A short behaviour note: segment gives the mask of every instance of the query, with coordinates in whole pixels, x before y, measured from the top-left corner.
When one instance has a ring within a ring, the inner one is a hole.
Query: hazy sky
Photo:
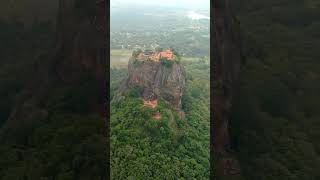
[[[195,9],[199,8],[204,9],[209,9],[210,5],[210,0],[110,0],[111,6],[132,5],[143,5],[162,6],[179,7],[183,7]]]

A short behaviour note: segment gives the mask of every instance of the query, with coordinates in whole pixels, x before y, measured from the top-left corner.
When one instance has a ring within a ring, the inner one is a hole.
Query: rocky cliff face
[[[58,0],[18,0],[20,1],[12,0],[1,0],[0,3],[0,20],[9,21],[16,21],[22,23],[24,23],[24,25],[30,25],[35,22],[38,21],[51,21],[55,19],[57,13],[58,7]]]
[[[107,19],[105,13],[106,1],[93,1],[87,2],[80,0],[60,0],[59,3],[58,26],[57,25],[58,52],[59,58],[57,58],[57,63],[56,70],[60,78],[65,82],[69,82],[81,80],[83,71],[89,71],[90,74],[97,79],[104,79],[105,74],[106,60],[104,59],[106,55],[106,40],[107,27],[106,23]]]
[[[218,179],[226,178],[230,176],[240,176],[240,167],[236,157],[233,156],[229,137],[229,125],[231,109],[234,97],[239,81],[241,64],[244,59],[241,38],[240,26],[239,25],[232,13],[229,0],[217,0],[213,5],[213,16],[214,22],[212,26],[213,28],[213,49],[214,53],[213,76],[213,118],[211,122],[213,126],[211,134],[212,134],[213,155],[214,159],[212,167],[215,167],[215,178]]]
[[[43,107],[47,102],[53,88],[79,87],[77,91],[81,91],[82,84],[89,81],[92,85],[91,88],[94,93],[88,94],[82,99],[89,102],[92,108],[88,111],[99,112],[105,117],[106,107],[106,76],[105,72],[106,66],[106,55],[107,19],[106,5],[107,1],[103,0],[92,1],[72,0],[59,0],[59,9],[57,21],[57,36],[56,49],[44,56],[46,60],[39,58],[34,65],[34,72],[31,76],[33,77],[21,94],[18,95],[16,104],[6,125],[11,128],[13,122],[30,121],[39,117],[47,118],[47,109]],[[0,133],[0,141],[1,139],[1,132]]]
[[[128,65],[128,78],[126,82],[126,86],[130,88],[130,87],[139,86],[143,88],[143,92],[142,95],[145,100],[149,100],[158,98],[162,98],[168,102],[175,108],[180,111],[181,107],[181,99],[185,88],[185,84],[186,78],[185,71],[182,65],[177,62],[173,61],[170,67],[166,66],[160,61],[141,61],[131,58]]]
[[[87,81],[93,82],[95,91],[95,97],[90,98],[95,102],[92,102],[93,106],[97,105],[101,107],[92,107],[95,108],[100,108],[101,112],[105,114],[106,90],[106,74],[105,70],[107,67],[106,59],[107,35],[107,12],[106,14],[107,1],[103,0],[90,1],[78,0],[59,0],[59,10],[57,24],[57,55],[55,59],[55,75],[61,82],[69,84],[78,84]]]
[[[48,153],[48,159],[63,159],[64,163],[56,163],[57,171],[50,171],[51,167],[41,163],[36,165],[43,167],[37,171],[21,171],[15,174],[15,178],[22,179],[26,177],[32,177],[32,179],[61,177],[65,177],[66,170],[62,170],[65,165],[71,165],[67,176],[76,179],[107,179],[110,169],[109,161],[103,158],[109,158],[108,128],[107,117],[107,108],[106,104],[107,88],[106,74],[107,64],[107,45],[108,21],[107,0],[59,0],[59,10],[57,24],[57,37],[56,48],[50,49],[34,61],[33,73],[28,74],[30,81],[17,96],[15,105],[13,105],[10,117],[0,129],[0,138],[1,150],[5,148],[18,150],[18,160],[8,160],[11,168],[16,169],[22,163],[24,167],[33,169],[35,167],[32,162],[42,162],[46,157],[40,157],[43,151]],[[70,141],[58,140],[52,134],[58,134],[64,127],[82,127],[75,131],[69,128],[66,132],[74,135]],[[103,148],[93,148],[92,144],[85,141],[94,138],[93,146]],[[41,135],[46,138],[46,146],[42,145]],[[1,172],[0,178],[7,176],[2,173],[8,170],[4,167]],[[71,141],[80,143],[81,149],[71,143]],[[30,143],[31,137],[34,137],[40,141]],[[89,128],[85,122],[94,121],[95,125],[90,122]],[[71,153],[73,148],[77,148],[77,153]],[[56,152],[58,146],[59,154],[49,152]],[[58,108],[57,104],[63,104],[66,103]],[[106,128],[100,128],[105,123]],[[86,158],[89,152],[91,158]],[[68,159],[62,158],[68,155]]]

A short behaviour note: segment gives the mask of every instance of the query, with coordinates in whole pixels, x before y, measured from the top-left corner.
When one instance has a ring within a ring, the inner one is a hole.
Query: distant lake
[[[193,20],[208,19],[209,21],[210,17],[208,16],[197,13],[193,11],[192,11],[190,12],[189,12],[187,16],[191,19]]]

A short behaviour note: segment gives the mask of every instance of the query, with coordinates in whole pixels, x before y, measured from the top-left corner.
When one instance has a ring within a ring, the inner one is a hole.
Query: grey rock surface
[[[168,67],[164,65],[161,61],[141,61],[131,58],[128,64],[128,78],[125,85],[129,88],[139,86],[143,88],[142,95],[144,99],[149,100],[157,98],[161,98],[168,102],[175,108],[179,110],[181,109],[181,100],[183,93],[185,89],[186,78],[186,74],[183,66],[179,63],[175,61],[172,62],[172,66]]]

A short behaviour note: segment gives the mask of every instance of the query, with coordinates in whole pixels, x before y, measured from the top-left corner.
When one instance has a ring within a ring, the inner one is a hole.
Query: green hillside
[[[251,1],[247,0],[234,3],[238,18],[247,37],[248,54],[247,63],[243,71],[241,84],[231,119],[231,127],[233,145],[240,161],[244,177],[249,180],[261,180],[280,179],[301,180],[320,179],[320,147],[319,143],[320,113],[319,109],[320,101],[320,86],[319,82],[320,74],[319,54],[320,36],[320,5],[314,1],[298,0],[269,0]]]
[[[177,111],[173,109],[162,100],[159,103],[156,109],[152,109],[144,106],[142,100],[134,92],[135,89],[128,90],[125,96],[111,103],[111,175],[112,179],[179,179],[209,179],[209,91],[209,80],[210,68],[208,58],[202,59],[198,58],[190,60],[182,59],[181,63],[185,66],[187,74],[187,83],[186,91],[183,98],[183,109],[187,115],[185,119],[180,118]],[[111,94],[114,95],[121,82],[126,76],[126,69],[120,68],[111,68]],[[158,110],[163,117],[159,120],[155,119],[151,116]]]

